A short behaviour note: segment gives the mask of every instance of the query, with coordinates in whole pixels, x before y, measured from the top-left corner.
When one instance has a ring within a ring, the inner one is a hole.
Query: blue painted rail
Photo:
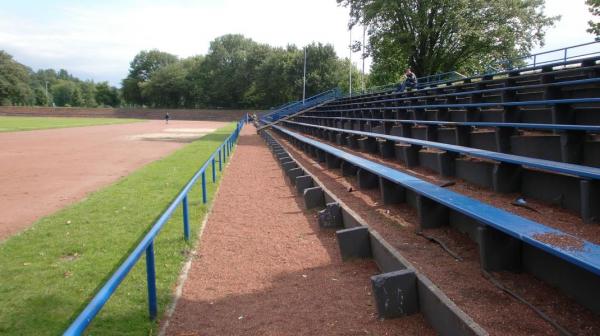
[[[324,102],[337,98],[340,94],[339,89],[333,89],[318,94],[306,99],[303,103],[302,101],[292,102],[284,105],[276,110],[268,113],[260,118],[260,123],[266,124],[278,121],[280,119],[315,106]]]
[[[583,104],[600,103],[600,98],[575,98],[571,99],[553,99],[545,100],[523,101],[500,102],[488,103],[465,103],[443,104],[410,105],[379,107],[371,107],[359,108],[343,109],[320,111],[313,111],[317,113],[336,112],[341,113],[362,111],[369,110],[400,110],[427,109],[456,108],[473,109],[491,107],[510,107],[533,106],[548,106],[572,104]]]
[[[364,98],[370,100],[364,101],[361,99],[347,103],[341,102],[333,102],[326,107],[339,106],[337,107],[367,104],[379,104],[395,102],[401,102],[414,100],[433,99],[437,98],[470,96],[476,94],[501,93],[507,91],[515,91],[535,89],[541,89],[551,87],[566,87],[579,85],[594,84],[600,83],[600,78],[591,78],[589,79],[584,79],[564,81],[550,83],[516,86],[510,86],[498,88],[478,90],[472,90],[461,92],[456,92],[434,95],[414,95],[407,97],[402,97],[378,99]],[[413,94],[417,91],[412,91]]]
[[[455,80],[459,80],[467,77],[455,71],[449,71],[451,72],[440,73],[423,77],[417,78],[416,88],[419,89],[423,87],[428,87],[440,83],[444,83],[448,81]],[[394,83],[383,85],[371,87],[354,94],[347,93],[339,98],[349,98],[380,93],[386,92],[391,90],[396,91],[398,87],[402,85],[401,81],[400,83]]]
[[[505,127],[521,129],[563,130],[593,132],[600,132],[600,126],[592,125],[553,124],[528,123],[492,122],[463,122],[441,121],[402,119],[370,118],[333,117],[309,116],[295,116],[294,119],[296,118],[320,120],[359,121],[384,123],[382,122],[392,123],[414,125],[436,125],[448,127],[464,126],[481,127],[485,128],[490,127],[494,128],[501,127]]]
[[[212,181],[216,183],[216,160],[219,164],[217,169],[222,170],[222,163],[227,161],[239,136],[241,129],[248,117],[245,117],[237,123],[236,128],[212,154],[208,159],[198,170],[175,198],[169,206],[152,226],[150,230],[125,260],[96,294],[90,302],[64,333],[64,336],[81,335],[106,303],[140,258],[145,252],[146,258],[147,280],[149,312],[150,319],[155,319],[157,315],[156,273],[154,257],[154,241],[156,237],[180,204],[182,205],[183,217],[183,233],[185,240],[189,240],[190,232],[188,208],[188,195],[191,189],[200,178],[201,182],[203,204],[207,203],[206,170],[212,166]]]
[[[495,66],[491,66],[493,71],[498,71],[498,69],[511,70],[525,70],[530,68],[534,68],[550,64],[564,64],[570,61],[577,60],[585,57],[596,56],[600,55],[600,51],[597,50],[597,48],[599,41],[593,41],[585,43],[552,50],[545,51],[516,58],[499,62]],[[585,48],[593,45],[595,48]]]
[[[600,168],[579,165],[534,158],[525,157],[517,155],[496,152],[480,149],[416,139],[370,132],[359,131],[343,129],[289,121],[284,121],[284,123],[306,127],[318,128],[325,130],[369,137],[384,139],[396,142],[404,143],[442,150],[467,155],[474,157],[524,166],[536,168],[552,172],[577,176],[596,180],[600,180]]]

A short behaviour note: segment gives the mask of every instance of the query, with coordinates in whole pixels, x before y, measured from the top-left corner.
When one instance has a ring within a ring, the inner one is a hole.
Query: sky
[[[333,44],[339,56],[347,57],[349,53],[348,9],[337,5],[336,0],[132,0],[0,0],[0,50],[5,50],[19,62],[36,70],[42,68],[65,69],[79,78],[97,81],[108,81],[117,87],[128,72],[129,63],[140,50],[158,49],[182,57],[208,53],[210,40],[228,33],[240,33],[258,42],[279,46],[294,44],[301,47],[314,41]],[[552,28],[547,31],[546,46],[535,48],[535,52],[592,41],[594,37],[586,32],[587,22],[591,18],[584,0],[546,0],[546,11],[547,15],[562,15],[562,19]],[[353,39],[362,39],[362,30],[359,26],[353,32]],[[359,54],[355,53],[352,58],[360,68]],[[370,63],[367,59],[367,70]]]

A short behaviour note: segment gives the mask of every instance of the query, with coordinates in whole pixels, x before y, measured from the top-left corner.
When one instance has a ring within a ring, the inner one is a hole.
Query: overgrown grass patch
[[[29,335],[55,335],[63,332],[143,236],[193,174],[235,127],[233,123],[192,143],[163,159],[150,164],[110,186],[92,194],[86,199],[39,221],[30,228],[0,244],[0,334]],[[143,256],[89,328],[88,334],[117,335],[136,335],[157,334],[157,324],[148,320],[145,261]],[[159,235],[155,244],[159,316],[163,313],[169,302],[181,267],[193,243],[184,242],[181,209],[181,205]],[[188,197],[190,212],[191,237],[195,239],[208,206],[202,205],[199,182]],[[206,176],[210,201],[217,186],[212,183],[210,166]]]
[[[99,125],[103,125],[122,124],[143,121],[138,119],[114,118],[88,118],[54,117],[31,117],[9,116],[0,116],[0,132],[24,131],[44,129],[63,128]]]

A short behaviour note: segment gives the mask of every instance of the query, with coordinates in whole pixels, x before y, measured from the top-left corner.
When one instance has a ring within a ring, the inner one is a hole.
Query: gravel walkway
[[[420,315],[385,321],[377,320],[369,277],[379,272],[372,261],[341,262],[334,231],[319,231],[313,212],[303,210],[301,199],[295,196],[274,159],[252,126],[246,126],[242,132],[239,145],[226,170],[205,230],[176,308],[167,328],[167,335],[434,335]]]

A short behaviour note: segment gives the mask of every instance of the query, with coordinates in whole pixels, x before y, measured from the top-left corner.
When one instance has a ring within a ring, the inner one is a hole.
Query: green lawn
[[[163,159],[150,164],[110,186],[92,194],[86,199],[39,221],[29,229],[0,244],[0,334],[21,335],[55,335],[63,332],[141,238],[193,174],[235,127],[231,124],[192,143]],[[143,256],[88,330],[88,334],[117,335],[156,335],[158,325],[148,320],[145,269],[145,259]],[[163,313],[171,299],[172,292],[186,255],[193,246],[183,240],[181,205],[173,218],[165,225],[155,244],[159,316]],[[192,237],[196,237],[207,207],[201,204],[201,191],[198,184],[189,194]],[[209,201],[216,187],[212,182],[209,168],[207,178]]]
[[[142,121],[137,119],[107,118],[92,118],[50,117],[29,117],[7,116],[0,116],[0,132],[24,131],[44,129],[61,128],[87,126],[99,125],[122,124]]]

